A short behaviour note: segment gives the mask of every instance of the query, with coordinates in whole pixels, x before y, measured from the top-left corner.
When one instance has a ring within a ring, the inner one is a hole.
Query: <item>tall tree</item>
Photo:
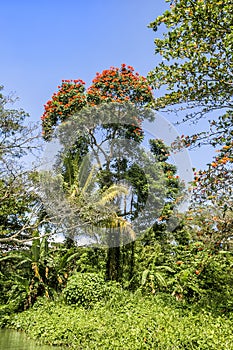
[[[134,73],[134,67],[122,64],[120,68],[113,67],[100,73],[96,73],[96,77],[93,80],[91,86],[87,89],[85,89],[85,83],[82,79],[72,80],[63,80],[61,85],[58,88],[58,92],[54,93],[51,100],[48,101],[45,105],[45,110],[41,118],[42,121],[43,135],[46,140],[50,139],[56,125],[63,122],[86,106],[95,106],[104,103],[114,102],[121,103],[130,102],[141,107],[153,100],[151,89],[145,77],[140,76],[138,73]]]
[[[67,81],[63,81],[58,91],[45,106],[45,111],[42,117],[42,126],[45,140],[50,140],[56,126],[61,124],[61,131],[64,124],[64,129],[74,115],[74,129],[76,121],[82,122],[82,118],[89,121],[85,124],[79,137],[71,150],[65,160],[65,168],[63,165],[63,175],[70,187],[74,185],[75,166],[80,166],[80,161],[88,151],[92,151],[96,155],[101,152],[105,160],[103,165],[99,164],[99,176],[98,180],[100,188],[103,192],[125,179],[131,182],[133,190],[131,198],[131,208],[127,213],[126,208],[120,216],[128,219],[133,216],[136,217],[143,206],[147,196],[146,184],[142,180],[143,175],[139,165],[135,163],[136,159],[133,161],[128,161],[126,155],[129,150],[123,147],[121,151],[121,157],[115,158],[107,154],[102,146],[105,141],[117,139],[125,139],[130,140],[139,144],[143,138],[143,132],[141,126],[142,119],[151,115],[144,112],[143,107],[153,99],[151,89],[145,78],[134,72],[133,67],[122,64],[120,68],[111,67],[109,70],[105,70],[101,73],[97,73],[91,86],[85,90],[83,81],[79,80]],[[107,277],[110,279],[118,279],[119,275],[120,248],[118,243],[112,240],[109,244],[107,263]],[[101,129],[101,134],[102,138],[99,143],[100,134],[96,125],[91,125],[90,121],[95,120],[99,113],[103,114]],[[67,135],[64,131],[64,138],[67,139]],[[102,108],[96,108],[96,106],[102,106]],[[114,237],[111,239],[115,240],[118,238]],[[161,192],[162,186],[159,187]],[[114,117],[116,113],[118,117]]]
[[[233,133],[233,102],[232,98],[233,92],[233,40],[232,0],[175,0],[171,2],[170,8],[149,25],[155,32],[161,25],[165,25],[167,30],[162,38],[155,38],[156,53],[161,55],[163,60],[148,76],[148,80],[152,86],[158,89],[164,86],[169,91],[154,99],[151,104],[157,109],[173,111],[182,116],[182,121],[197,122],[206,116],[210,117],[210,129],[203,132],[181,138],[177,143],[188,147],[210,144],[214,147],[219,147],[219,153],[209,165],[207,170],[198,174],[196,180],[199,185],[197,188],[198,200],[205,200],[218,191],[222,202],[226,193],[225,205],[232,196],[231,190],[232,176],[232,165],[233,161],[232,152],[233,145],[232,141]],[[206,195],[202,195],[204,187]]]

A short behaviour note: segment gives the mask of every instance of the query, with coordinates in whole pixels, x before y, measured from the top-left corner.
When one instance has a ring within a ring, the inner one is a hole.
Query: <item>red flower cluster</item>
[[[88,100],[92,105],[98,104],[102,102],[117,102],[121,103],[124,102],[129,101],[138,105],[143,105],[149,102],[154,98],[151,92],[151,88],[146,81],[146,78],[139,76],[139,73],[134,74],[134,68],[131,66],[126,66],[126,64],[122,64],[120,69],[118,68],[112,67],[108,70],[104,70],[101,74],[97,73],[95,78],[93,79],[92,84],[87,91],[88,96]]]
[[[63,121],[74,114],[76,112],[83,108],[86,104],[85,87],[84,88],[85,82],[79,79],[80,80],[62,80],[62,85],[58,87],[58,92],[53,94],[52,99],[47,102],[44,106],[45,110],[41,118],[42,121],[43,135],[45,139],[49,139],[51,135],[53,129],[59,121]]]
[[[61,86],[58,86],[58,92],[53,94],[52,99],[46,103],[44,112],[41,118],[44,138],[49,139],[52,133],[52,131],[59,121],[64,121],[78,111],[82,109],[85,105],[94,106],[100,104],[100,103],[113,102],[123,103],[129,101],[141,107],[153,99],[151,88],[148,84],[145,78],[134,72],[134,68],[123,63],[120,68],[110,67],[110,70],[105,70],[101,73],[96,73],[96,77],[92,80],[92,85],[85,91],[85,83],[82,79],[74,80],[62,80]],[[141,136],[141,128],[136,129],[134,128],[135,135]]]

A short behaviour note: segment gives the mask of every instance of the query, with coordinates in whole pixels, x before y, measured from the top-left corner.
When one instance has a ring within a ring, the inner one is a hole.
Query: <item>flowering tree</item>
[[[46,141],[51,139],[55,127],[61,124],[59,129],[64,131],[65,138],[67,141],[66,125],[69,129],[75,129],[75,125],[84,120],[83,129],[74,135],[81,135],[63,161],[63,175],[66,189],[77,187],[75,172],[80,165],[79,161],[90,151],[96,156],[98,165],[98,185],[103,194],[124,179],[131,184],[129,206],[122,209],[117,198],[113,198],[117,208],[117,213],[122,222],[129,222],[138,216],[140,212],[144,207],[148,193],[148,186],[143,170],[140,166],[135,149],[131,149],[135,157],[127,159],[128,149],[123,147],[117,149],[117,155],[113,151],[113,156],[109,156],[102,145],[110,140],[128,140],[135,141],[135,147],[143,140],[143,132],[141,125],[142,119],[151,117],[150,113],[145,112],[145,106],[153,100],[152,90],[145,78],[134,72],[133,67],[122,64],[120,68],[111,67],[110,69],[97,74],[89,88],[85,89],[85,83],[80,80],[63,81],[57,92],[46,105],[42,120],[43,134]],[[119,279],[120,275],[121,249],[118,242],[122,242],[122,232],[112,229],[107,238],[108,244],[108,250],[106,274],[108,279]],[[166,180],[170,181],[169,186],[174,174],[173,169],[170,174],[167,170],[161,175],[158,170],[160,161],[155,156],[151,166],[151,171],[156,175],[157,183],[154,187],[155,197],[158,196],[157,203],[161,204],[166,196],[170,196],[163,186]],[[98,114],[105,115],[99,124],[101,131],[97,128],[97,124],[89,122],[98,119]],[[98,152],[105,158],[101,165],[98,160]],[[154,142],[153,149],[162,149],[162,143],[157,146]],[[168,206],[165,207],[162,220],[168,213]],[[151,213],[160,210],[151,207]],[[74,197],[76,205],[79,197]],[[154,214],[153,220],[160,215]],[[116,122],[120,113],[120,122]],[[96,209],[96,203],[91,203]],[[88,199],[90,205],[91,195]],[[177,190],[179,185],[175,184]]]
[[[116,102],[123,103],[129,101],[133,103],[138,106],[143,106],[147,103],[152,101],[153,97],[152,98],[151,88],[148,83],[146,78],[142,77],[138,73],[134,73],[134,68],[131,66],[127,66],[123,63],[120,68],[111,67],[109,70],[104,70],[101,74],[97,73],[95,78],[93,79],[93,83],[87,91],[88,96],[87,99],[91,105],[95,105],[104,102]]]
[[[153,87],[160,89],[163,85],[169,91],[153,100],[153,107],[160,110],[176,112],[176,114],[181,116],[183,122],[188,121],[196,123],[206,117],[210,118],[209,130],[181,138],[177,144],[189,147],[195,147],[207,144],[219,149],[218,155],[207,165],[207,169],[196,174],[194,196],[194,205],[212,202],[212,208],[218,206],[224,216],[226,207],[232,207],[232,166],[233,108],[232,51],[232,0],[226,0],[171,0],[170,8],[149,25],[156,32],[159,26],[166,25],[167,31],[162,38],[155,38],[155,53],[161,55],[163,60],[154,70],[149,73],[148,80]]]
[[[50,137],[51,139],[52,132],[55,126],[60,122],[64,121],[71,116],[76,112],[83,108],[87,103],[85,93],[85,83],[81,80],[62,80],[61,86],[58,86],[58,92],[53,94],[52,99],[47,102],[44,107],[45,109],[43,114],[41,118],[42,122],[43,136],[48,141]]]
[[[81,80],[63,80],[57,91],[45,105],[45,109],[41,118],[42,122],[43,136],[45,140],[49,141],[52,137],[55,127],[71,119],[75,114],[77,118],[83,118],[79,113],[83,111],[90,114],[88,119],[92,119],[96,112],[96,107],[105,104],[110,106],[109,115],[112,115],[118,107],[118,111],[124,114],[123,110],[128,109],[123,105],[129,104],[138,111],[153,99],[151,88],[145,78],[134,72],[133,67],[122,64],[120,68],[111,67],[101,73],[97,73],[90,86],[86,90],[85,83]],[[80,161],[91,149],[96,155],[96,149],[105,156],[105,166],[99,168],[99,176],[100,188],[104,191],[108,188],[117,183],[120,178],[129,171],[126,160],[107,159],[106,155],[97,140],[95,127],[87,127],[78,138],[70,151],[68,156],[64,159],[63,176],[69,188],[75,185],[75,169]],[[141,141],[143,137],[143,132],[141,128],[141,119],[135,116],[135,120],[128,124],[114,123],[110,119],[101,126],[104,134],[102,142],[111,139],[115,139],[121,137],[131,139],[137,142]],[[107,267],[107,275],[109,279],[118,279],[119,275],[120,247],[110,247],[108,250]]]
[[[109,70],[104,70],[101,74],[97,73],[95,78],[93,79],[92,84],[88,89],[85,89],[85,83],[81,80],[63,80],[61,85],[58,88],[58,92],[54,93],[51,100],[46,103],[44,112],[41,118],[42,122],[43,135],[45,140],[49,140],[51,137],[53,129],[61,122],[65,121],[86,106],[95,106],[103,103],[116,102],[121,103],[130,102],[139,107],[141,107],[153,100],[153,97],[150,86],[145,78],[134,72],[134,68],[133,67],[122,64],[120,68],[111,67]]]

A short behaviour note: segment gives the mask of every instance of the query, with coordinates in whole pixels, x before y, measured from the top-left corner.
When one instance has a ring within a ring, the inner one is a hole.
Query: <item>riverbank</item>
[[[5,329],[7,328],[1,329],[0,327],[0,349],[3,350],[63,350],[62,348],[54,347],[47,345],[43,345],[39,344],[26,336],[25,332],[21,332],[10,329]]]
[[[123,293],[115,298],[98,302],[90,309],[75,305],[66,305],[62,300],[52,301],[41,299],[29,310],[10,316],[7,327],[25,331],[30,337],[43,343],[76,349],[99,349],[103,350],[116,349],[133,350],[144,349],[179,350],[183,349],[218,350],[233,350],[233,315],[218,315],[203,309],[198,311],[191,308],[158,295],[154,297],[145,297],[129,293]]]

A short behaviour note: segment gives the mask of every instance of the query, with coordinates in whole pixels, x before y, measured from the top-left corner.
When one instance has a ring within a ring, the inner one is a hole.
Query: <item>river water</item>
[[[62,348],[53,346],[45,345],[39,345],[34,341],[26,337],[25,333],[7,329],[0,329],[0,350],[62,350],[60,349]]]

